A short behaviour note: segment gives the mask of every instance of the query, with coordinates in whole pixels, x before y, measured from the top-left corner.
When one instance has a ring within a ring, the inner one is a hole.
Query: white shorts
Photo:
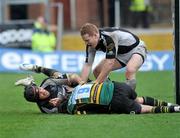
[[[131,58],[133,54],[137,54],[141,55],[141,56],[143,60],[143,63],[146,58],[147,52],[147,51],[145,43],[142,41],[141,40],[138,46],[137,46],[127,53],[123,54],[118,54],[116,58],[120,63],[122,66],[126,66],[129,61]]]

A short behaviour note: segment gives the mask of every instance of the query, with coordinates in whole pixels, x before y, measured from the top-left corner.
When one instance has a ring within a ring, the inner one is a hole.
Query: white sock
[[[180,112],[180,106],[175,106],[174,108],[175,112]]]

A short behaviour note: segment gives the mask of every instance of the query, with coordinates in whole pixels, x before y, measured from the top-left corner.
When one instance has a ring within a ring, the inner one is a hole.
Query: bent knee
[[[135,100],[137,103],[142,104],[144,103],[144,101],[143,97],[137,97]]]
[[[133,67],[127,66],[126,69],[127,74],[128,73],[132,73],[130,74],[135,73],[137,72],[137,69]]]

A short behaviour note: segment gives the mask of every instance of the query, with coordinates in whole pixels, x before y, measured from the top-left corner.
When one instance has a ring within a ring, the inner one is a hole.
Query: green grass
[[[51,115],[41,114],[35,104],[26,102],[23,97],[23,88],[19,87],[15,87],[13,84],[17,79],[22,78],[26,76],[26,74],[19,74],[1,73],[0,76],[0,138],[9,138],[13,137],[18,138],[66,138],[82,137],[91,138],[171,138],[180,138],[180,113],[166,114],[154,114],[132,115],[124,115],[126,114],[118,115],[61,115],[62,114],[55,115]],[[141,72],[137,74],[137,78],[138,82],[137,87],[137,92],[140,96],[144,95],[148,96],[152,96],[161,99],[173,102],[175,98],[173,73],[169,71],[165,71],[161,72]],[[114,73],[110,75],[112,80],[124,80],[123,74],[119,73]],[[34,75],[38,83],[44,78],[42,75]]]

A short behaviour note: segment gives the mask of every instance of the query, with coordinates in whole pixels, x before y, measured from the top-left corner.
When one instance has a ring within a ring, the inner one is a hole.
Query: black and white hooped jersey
[[[58,107],[56,107],[52,106],[49,102],[50,99],[57,98],[61,98],[63,96],[67,96],[65,82],[66,84],[67,78],[67,74],[63,74],[60,78],[56,79],[50,78],[45,79],[41,84],[40,87],[41,87],[47,90],[50,94],[51,95],[47,98],[49,99],[38,101],[37,104],[38,106],[41,111],[41,112],[46,113],[58,113],[59,111]]]
[[[85,62],[88,63],[92,64],[94,60],[96,52],[97,51],[102,51],[106,53],[106,58],[108,59],[115,58],[117,54],[123,54],[127,53],[137,46],[140,42],[139,38],[137,36],[130,32],[119,28],[111,27],[113,28],[104,28],[99,30],[100,34],[99,42],[98,43],[96,47],[97,48],[92,48],[91,46],[87,45],[86,48],[86,58]]]

